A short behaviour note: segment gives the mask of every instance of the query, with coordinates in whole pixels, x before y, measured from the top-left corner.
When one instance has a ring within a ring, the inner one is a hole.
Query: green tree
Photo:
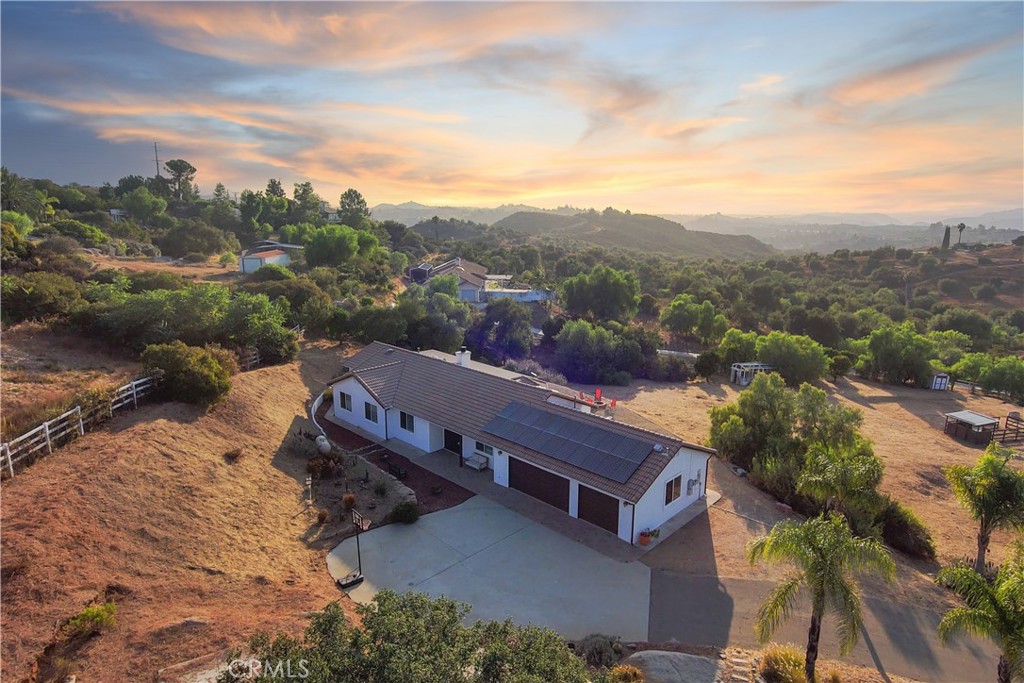
[[[734,328],[726,331],[718,347],[718,352],[721,362],[721,366],[724,370],[728,371],[732,364],[740,362],[750,362],[756,358],[756,346],[757,334],[753,332],[744,332]]]
[[[888,324],[874,330],[868,337],[867,351],[859,357],[856,367],[858,373],[870,377],[881,377],[885,382],[893,384],[903,384],[909,381],[919,387],[927,387],[930,383],[933,373],[930,361],[935,352],[933,344],[923,335],[919,334],[911,321],[898,325]]]
[[[569,278],[563,285],[566,310],[578,315],[591,315],[598,320],[625,320],[636,314],[639,298],[639,285],[636,275],[631,271],[622,272],[606,266],[597,265],[588,273]]]
[[[691,295],[687,294],[678,294],[663,311],[660,318],[660,323],[662,327],[677,336],[683,336],[691,334],[697,325],[700,309]]]
[[[839,378],[845,376],[853,366],[853,362],[849,356],[844,353],[839,353],[828,360],[828,374],[833,378],[833,382],[838,382]]]
[[[25,214],[16,211],[4,210],[0,216],[3,222],[11,225],[21,237],[25,237],[29,235],[34,228],[34,223],[32,219]]]
[[[1011,399],[1019,403],[1024,403],[1024,359],[1013,356],[1004,356],[996,359],[982,369],[979,374],[978,380],[983,389],[987,391],[1004,392],[1009,395]]]
[[[237,364],[231,353],[219,348],[203,348],[188,346],[179,340],[168,344],[148,345],[142,353],[143,366],[148,371],[157,371],[161,372],[160,389],[172,400],[208,405],[222,401],[230,391],[231,385],[230,377],[233,371],[237,371]]]
[[[458,298],[458,293],[459,277],[453,274],[438,276],[430,279],[427,288],[430,293],[441,293],[454,298]]]
[[[865,509],[875,502],[877,495],[877,488],[882,478],[884,467],[880,459],[874,455],[868,442],[858,439],[854,445],[828,445],[818,442],[811,445],[806,455],[805,464],[797,483],[797,492],[807,496],[824,504],[826,511],[834,510],[846,516],[852,508]]]
[[[731,461],[749,470],[754,456],[765,451],[787,452],[793,449],[792,434],[795,418],[795,394],[786,389],[783,379],[776,373],[761,373],[756,376],[747,389],[740,393],[735,402],[711,408],[710,445]]]
[[[167,207],[167,202],[162,198],[154,196],[145,186],[139,186],[122,197],[122,207],[138,222],[144,225],[148,224],[157,216],[164,213]]]
[[[1009,463],[1014,451],[992,442],[974,466],[952,465],[943,469],[944,473],[957,499],[978,522],[977,551],[974,568],[979,573],[984,572],[986,555],[993,531],[1001,529],[1024,530],[1024,474],[1012,468]]]
[[[321,198],[315,192],[311,183],[307,181],[294,185],[290,219],[295,223],[301,223],[306,222],[320,225],[324,222],[321,213]]]
[[[999,647],[1000,653],[997,668],[997,682],[1008,683],[1024,679],[1024,548],[1018,543],[1011,559],[1001,566],[994,580],[990,582],[980,573],[964,566],[942,568],[935,579],[939,584],[956,592],[965,601],[965,606],[952,608],[943,617],[938,626],[939,639],[945,644],[962,634],[971,634],[989,639]]]
[[[800,524],[789,521],[777,523],[768,535],[755,540],[748,548],[748,559],[752,565],[762,560],[773,563],[781,562],[794,565],[796,569],[783,583],[775,587],[758,610],[755,625],[756,634],[761,642],[767,642],[778,627],[794,613],[800,594],[807,593],[811,604],[811,616],[805,659],[805,675],[809,683],[815,683],[822,620],[828,611],[838,620],[837,629],[842,654],[847,654],[856,643],[861,622],[861,607],[854,572],[866,570],[874,571],[889,579],[895,573],[895,565],[888,552],[877,540],[857,538],[853,535],[845,518],[834,513],[810,519]]]
[[[950,237],[951,229],[949,225],[944,226],[943,239],[942,237],[941,249],[944,251],[948,250],[950,245]]]
[[[328,225],[317,229],[310,234],[306,242],[305,255],[307,263],[311,266],[337,266],[345,264],[359,252],[359,243],[357,231],[347,226],[339,225]]]
[[[758,361],[774,366],[790,386],[797,386],[802,383],[815,381],[824,374],[827,362],[827,358],[823,347],[808,336],[792,335],[775,331],[766,336],[759,337],[756,342],[757,356]]]
[[[198,197],[193,182],[198,169],[183,159],[173,159],[165,163],[164,167],[170,176],[169,180],[172,197],[180,201],[191,203]]]
[[[339,202],[339,218],[343,224],[355,228],[360,228],[365,220],[370,218],[370,212],[367,204],[364,198],[357,190],[350,188],[341,194]]]
[[[52,317],[66,317],[84,303],[78,284],[69,277],[57,273],[45,272],[31,272],[21,276],[3,276],[0,280],[2,284],[2,314],[4,320],[13,323],[25,320],[41,320]]]
[[[286,198],[286,193],[280,180],[271,178],[268,182],[266,189],[266,196],[269,197]]]

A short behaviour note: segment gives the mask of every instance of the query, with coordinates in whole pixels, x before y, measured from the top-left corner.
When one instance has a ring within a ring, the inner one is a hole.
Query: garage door
[[[518,459],[509,457],[509,486],[565,511],[569,511],[569,480],[536,467]]]
[[[584,520],[618,535],[619,514],[620,504],[618,499],[588,487],[579,484],[578,513],[578,518]]]

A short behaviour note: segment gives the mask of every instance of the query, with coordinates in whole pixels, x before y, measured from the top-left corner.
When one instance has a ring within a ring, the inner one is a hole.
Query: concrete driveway
[[[348,593],[356,602],[368,603],[377,591],[386,588],[401,592],[409,590],[456,599],[472,605],[469,620],[511,618],[518,623],[549,627],[569,638],[579,638],[598,631],[630,640],[647,640],[650,612],[651,570],[643,564],[618,562],[482,496],[476,496],[458,506],[423,516],[413,525],[392,524],[363,533],[360,540],[365,581]],[[334,579],[345,576],[356,567],[356,541],[351,537],[335,548],[327,557],[328,568]]]

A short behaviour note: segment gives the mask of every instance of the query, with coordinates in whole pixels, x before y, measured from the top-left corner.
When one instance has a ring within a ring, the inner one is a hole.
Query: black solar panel
[[[592,425],[540,408],[517,402],[511,402],[483,428],[486,432],[620,483],[626,483],[654,447],[654,443],[614,433],[596,424]]]

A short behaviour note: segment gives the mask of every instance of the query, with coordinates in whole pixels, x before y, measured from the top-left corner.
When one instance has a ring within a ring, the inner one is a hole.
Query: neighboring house
[[[607,401],[586,399],[568,389],[470,360],[468,350],[453,356],[435,351],[419,353],[375,342],[345,361],[347,372],[329,382],[333,395],[332,416],[339,422],[359,428],[380,440],[398,439],[425,452],[448,450],[461,456],[465,464],[490,472],[496,484],[521,491],[610,532],[627,542],[636,543],[641,531],[658,527],[705,495],[708,463],[715,450],[598,416],[609,412]]]
[[[775,371],[775,367],[767,364],[756,362],[745,362],[743,363],[733,363],[731,366],[730,379],[731,383],[744,387],[749,385],[757,374]]]
[[[285,251],[278,249],[273,249],[244,255],[239,258],[239,270],[244,274],[253,273],[261,267],[270,264],[275,264],[283,266],[287,266],[291,263],[289,254]]]
[[[457,257],[451,260],[436,266],[428,263],[423,263],[409,269],[408,276],[414,282],[425,285],[434,277],[453,274],[459,278],[458,295],[460,300],[473,303],[483,303],[494,298],[511,298],[517,301],[530,302],[553,300],[555,294],[550,290],[508,288],[513,276],[507,275],[491,275],[485,266]]]

